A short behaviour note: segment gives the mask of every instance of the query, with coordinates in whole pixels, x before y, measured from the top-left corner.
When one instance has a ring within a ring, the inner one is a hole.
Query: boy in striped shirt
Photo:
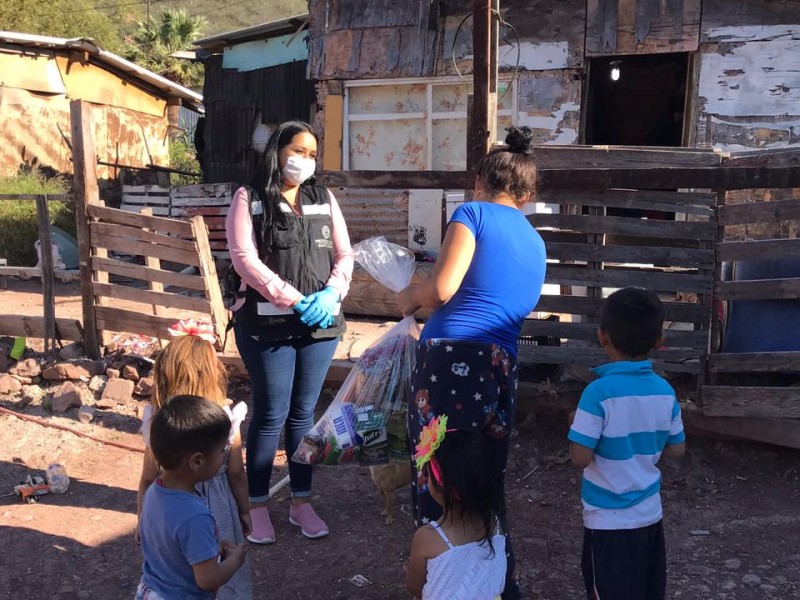
[[[666,591],[666,559],[660,493],[661,474],[656,465],[661,456],[680,458],[685,452],[685,438],[676,394],[668,382],[654,372],[647,354],[662,343],[663,305],[655,293],[636,288],[624,288],[609,296],[603,306],[598,338],[611,361],[593,370],[600,376],[583,391],[568,434],[571,461],[583,470],[582,490],[584,533],[582,571],[589,600],[664,600]]]

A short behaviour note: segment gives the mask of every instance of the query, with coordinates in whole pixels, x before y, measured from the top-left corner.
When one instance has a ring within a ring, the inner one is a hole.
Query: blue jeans
[[[250,377],[252,393],[252,415],[246,440],[247,472],[250,502],[267,502],[272,469],[281,431],[286,426],[285,441],[289,470],[292,497],[306,497],[311,496],[312,466],[298,463],[290,460],[305,434],[313,427],[314,411],[328,370],[338,343],[338,338],[318,340],[310,337],[278,342],[261,342],[243,333],[238,325],[234,328],[237,345]]]

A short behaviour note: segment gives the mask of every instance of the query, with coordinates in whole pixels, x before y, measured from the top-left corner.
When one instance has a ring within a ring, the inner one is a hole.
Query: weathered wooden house
[[[532,126],[540,144],[714,147],[726,151],[781,148],[800,145],[800,1],[740,0],[588,0],[500,0],[498,130],[510,124]],[[467,96],[471,90],[472,52],[471,0],[411,0],[400,3],[383,0],[310,0],[309,77],[317,83],[318,131],[325,131],[324,150],[326,169],[337,163],[345,170],[458,170],[466,168]],[[402,214],[407,218],[409,244],[416,249],[436,249],[440,238],[435,226],[443,190],[376,192],[370,201],[367,190],[357,190],[365,207],[393,206],[391,223],[373,221],[373,227],[405,240]],[[448,207],[460,200],[460,194],[443,191]]]
[[[270,127],[289,119],[310,120],[315,99],[313,82],[307,80],[307,63],[308,51],[306,26],[308,14],[208,37],[195,41],[205,66],[204,94],[206,115],[194,139],[206,183],[250,182],[257,161],[259,144],[266,140]]]
[[[202,96],[99,47],[91,39],[65,39],[0,31],[0,174],[13,174],[21,167],[34,165],[60,173],[72,173],[70,138],[70,100],[85,100],[91,107],[96,149],[100,162],[98,173],[103,180],[113,176],[114,165],[144,168],[148,165],[169,166],[169,128],[179,126],[178,116],[181,106],[196,112],[202,111]]]

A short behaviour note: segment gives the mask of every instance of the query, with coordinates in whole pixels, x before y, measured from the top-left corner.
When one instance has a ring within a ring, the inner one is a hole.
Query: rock
[[[737,558],[732,558],[725,561],[724,565],[726,569],[734,571],[738,570],[741,566],[741,560]]]
[[[79,361],[60,363],[46,367],[42,373],[43,379],[56,380],[84,380],[88,381],[93,376],[103,373],[103,361],[79,360]]]
[[[111,379],[115,379],[120,377],[120,371],[117,369],[111,368],[107,368],[109,369],[106,369],[105,373],[109,380]]]
[[[778,588],[776,586],[768,584],[760,584],[759,589],[767,593],[772,593],[776,592]]]
[[[687,572],[692,575],[696,575],[706,577],[714,573],[714,570],[708,567],[700,565],[689,565],[687,568]]]
[[[154,385],[154,379],[151,377],[141,377],[135,386],[134,393],[137,395],[143,397],[149,397],[152,393],[152,389]]]
[[[85,350],[82,342],[74,342],[65,346],[59,350],[58,355],[61,360],[74,360],[85,356]]]
[[[88,385],[88,389],[94,392],[101,392],[109,378],[104,375],[96,375],[91,378]]]
[[[64,412],[70,408],[83,406],[81,394],[75,384],[70,381],[66,381],[57,389],[53,396],[52,403],[52,409],[53,413],[60,414]]]
[[[0,376],[0,395],[13,395],[21,391],[22,385],[19,381],[9,374],[4,374]]]
[[[23,385],[30,385],[34,382],[34,378],[30,377],[27,377],[14,374],[11,374],[11,376]]]
[[[761,579],[757,575],[751,574],[746,574],[741,578],[741,582],[745,585],[752,588],[761,585]]]
[[[691,530],[690,533],[691,536],[709,536],[710,534],[711,533],[707,530],[703,530],[700,529],[696,530]]]
[[[727,580],[722,583],[721,588],[726,591],[731,591],[735,590],[738,586],[734,581],[731,580]]]
[[[96,404],[97,408],[106,409],[115,408],[117,404],[125,404],[131,400],[134,389],[134,382],[124,379],[110,379],[107,383],[103,391],[101,398]]]
[[[80,600],[86,600],[90,598],[91,598],[91,593],[85,590],[79,590],[77,594],[77,598]]]
[[[45,393],[41,387],[37,385],[27,385],[22,387],[20,399],[17,405],[22,408],[26,407],[32,403],[39,400]]]
[[[27,358],[19,362],[11,368],[9,370],[9,374],[25,378],[32,378],[41,374],[41,367],[37,359],[31,358]]]
[[[701,584],[697,586],[698,590],[704,593],[709,594],[711,593],[711,589],[708,585],[702,584]]]
[[[138,381],[140,377],[138,371],[134,365],[130,364],[126,364],[122,369],[122,376],[123,378],[134,382]]]
[[[772,584],[779,585],[784,585],[788,583],[788,579],[785,576],[779,575],[778,576],[767,578],[767,581]]]
[[[78,419],[83,423],[88,423],[92,421],[95,417],[96,413],[96,408],[92,406],[81,406],[78,412]]]

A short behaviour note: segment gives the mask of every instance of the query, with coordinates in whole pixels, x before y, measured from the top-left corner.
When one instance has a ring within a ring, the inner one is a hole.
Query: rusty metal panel
[[[375,236],[383,235],[390,241],[405,246],[408,242],[408,214],[409,198],[407,190],[349,189],[333,189],[334,193],[347,223],[349,235],[353,243]]]
[[[0,88],[0,172],[13,175],[22,165],[37,165],[43,169],[61,173],[72,173],[70,144],[71,134],[69,99],[64,95],[43,95],[10,88]],[[167,165],[169,158],[168,126],[165,117],[157,117],[124,109],[92,104],[92,117],[96,151],[101,161],[130,166],[144,166],[149,163]],[[112,167],[98,166],[98,177],[105,179],[115,178],[116,172]]]
[[[798,39],[800,35],[800,0],[783,0],[779,2],[772,2],[761,0],[738,0],[734,2],[727,0],[703,0],[700,42],[733,42],[766,41],[780,39]]]
[[[578,142],[581,106],[581,83],[578,71],[563,70],[530,72],[521,74],[519,86],[519,105],[518,124],[530,126],[533,130],[536,144],[574,144]]]
[[[202,138],[197,145],[205,179],[208,183],[231,182],[248,182],[252,180],[257,163],[257,154],[250,148],[252,131],[258,123],[276,124],[293,119],[308,121],[311,116],[311,107],[315,100],[314,83],[306,79],[306,62],[297,62],[264,69],[242,72],[232,69],[222,69],[222,56],[214,55],[205,61],[205,77],[204,93],[206,113]]]
[[[421,10],[427,12],[431,4],[431,0],[405,0],[401,2],[394,0],[329,0],[318,3],[319,9],[323,10],[326,18],[325,27],[331,31],[345,29],[361,29],[381,27],[403,27],[417,24]]]
[[[164,116],[166,109],[166,100],[147,92],[123,79],[118,75],[91,63],[82,60],[74,60],[72,56],[68,57],[59,55],[55,58],[67,89],[68,96],[72,99],[81,99],[95,104],[115,106],[159,117]]]

